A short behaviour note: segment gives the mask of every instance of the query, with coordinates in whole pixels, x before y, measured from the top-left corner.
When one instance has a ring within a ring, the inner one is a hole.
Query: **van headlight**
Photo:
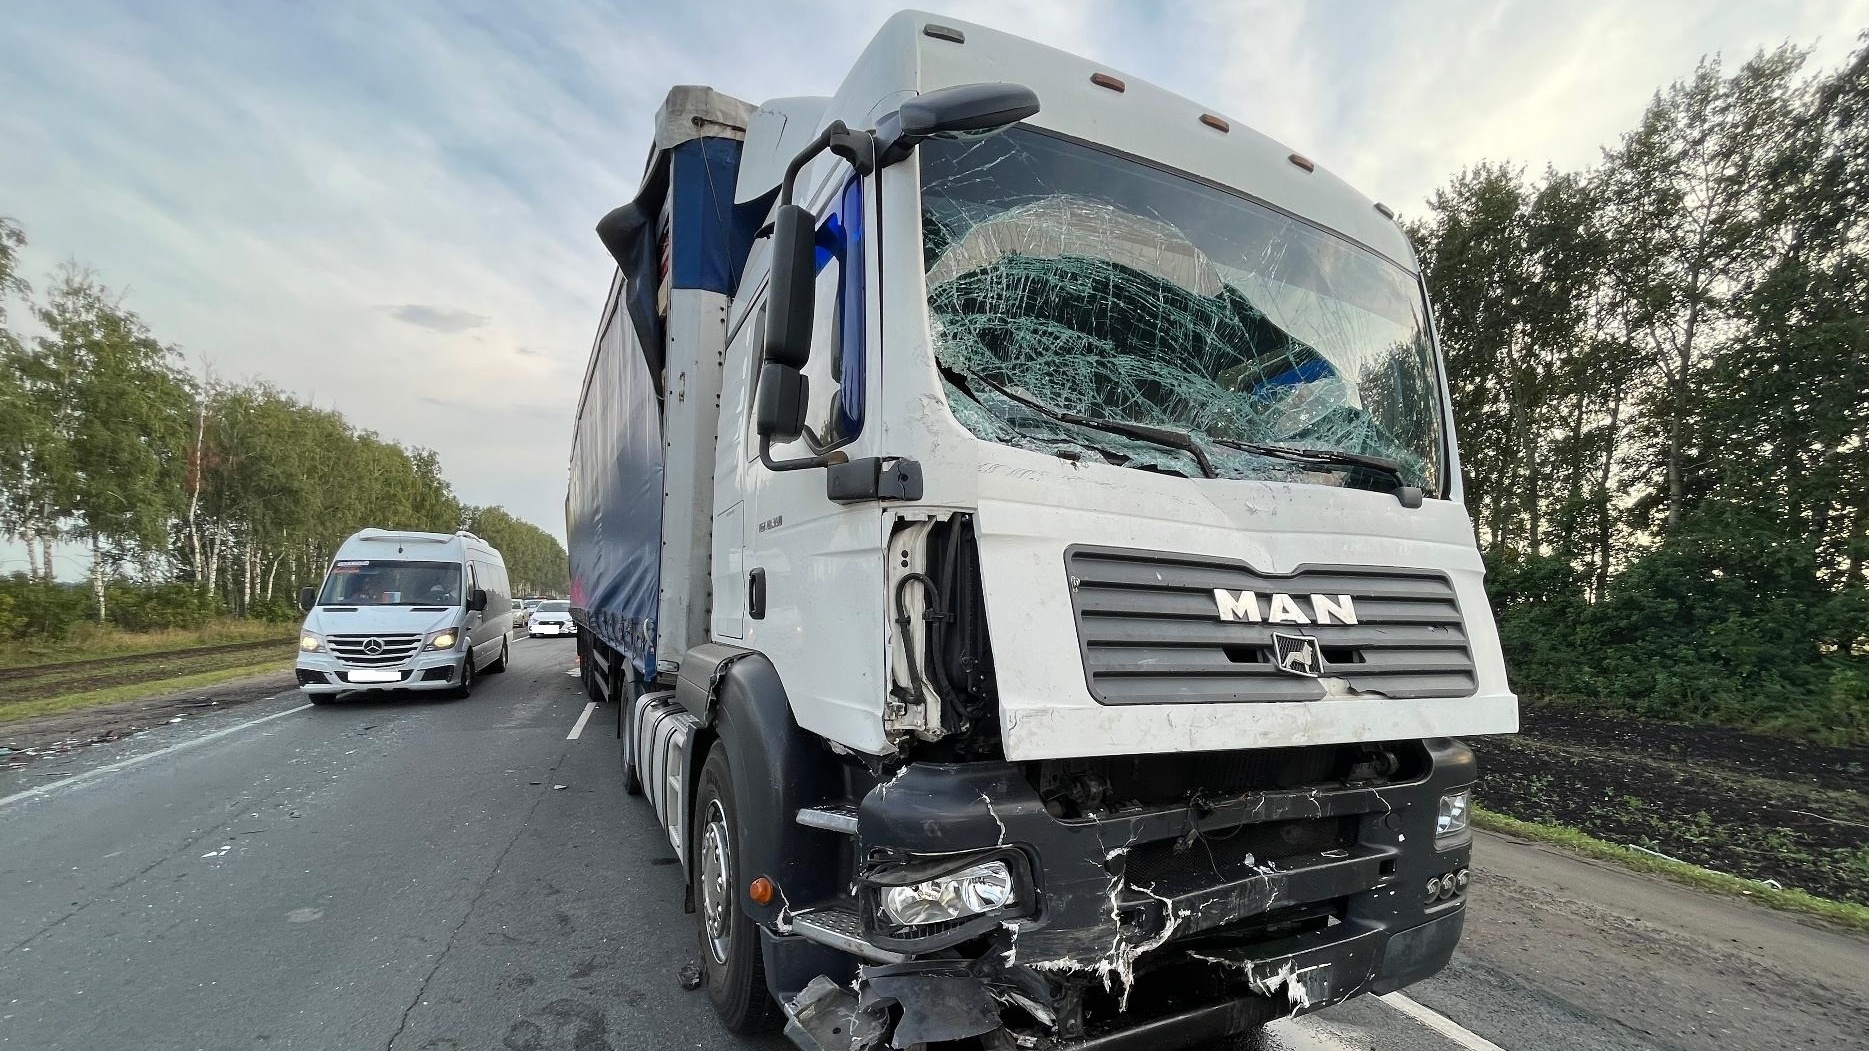
[[[1471,787],[1456,792],[1443,795],[1439,802],[1436,827],[1436,841],[1454,837],[1469,831],[1470,823]]]
[[[317,652],[323,650],[323,642],[319,635],[302,631],[299,642],[299,649],[303,652]]]
[[[458,640],[456,629],[446,629],[432,635],[427,644],[427,648],[433,650],[448,650],[453,648]]]
[[[932,924],[984,914],[1016,903],[1017,896],[1011,871],[1005,861],[991,861],[961,869],[948,875],[908,885],[883,887],[877,900],[884,915],[898,925],[909,926]]]

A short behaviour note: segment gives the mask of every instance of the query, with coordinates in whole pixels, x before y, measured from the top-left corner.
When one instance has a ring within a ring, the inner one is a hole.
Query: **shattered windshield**
[[[1418,280],[1407,271],[1339,237],[1198,180],[1033,129],[1017,128],[987,139],[927,142],[921,147],[924,250],[931,328],[950,406],[961,423],[980,438],[1032,450],[1196,477],[1274,478],[1375,487],[1408,484],[1438,494],[1443,472],[1438,378]],[[1210,464],[1189,450],[1092,425],[1096,420],[1143,425],[1190,434]]]

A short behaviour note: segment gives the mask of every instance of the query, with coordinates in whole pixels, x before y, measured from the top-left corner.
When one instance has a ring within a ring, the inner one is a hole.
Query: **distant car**
[[[523,609],[524,615],[529,617],[532,611],[538,607],[544,599],[539,598],[527,598],[522,600]]]
[[[525,607],[523,601],[519,599],[511,599],[512,628],[516,631],[524,630],[529,612]]]
[[[534,608],[527,621],[528,632],[532,635],[576,635],[576,627],[572,619],[569,602],[565,600],[546,600],[541,602]]]

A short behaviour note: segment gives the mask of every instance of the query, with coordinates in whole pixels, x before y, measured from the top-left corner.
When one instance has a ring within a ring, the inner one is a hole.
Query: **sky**
[[[891,8],[850,0],[424,2],[409,0],[11,0],[0,28],[0,211],[26,228],[25,274],[38,285],[64,259],[88,265],[195,368],[229,380],[265,379],[397,442],[433,448],[463,502],[500,505],[560,536],[572,409],[612,266],[591,230],[598,216],[634,195],[657,106],[671,84],[706,84],[748,100],[830,92]],[[959,0],[927,9],[1035,38],[1193,98],[1298,150],[1407,216],[1456,170],[1486,158],[1577,169],[1632,126],[1655,91],[1713,52],[1736,64],[1759,47],[1814,46],[1814,68],[1835,67],[1869,25],[1869,0],[1550,0],[1540,3],[1385,0],[1168,2]]]

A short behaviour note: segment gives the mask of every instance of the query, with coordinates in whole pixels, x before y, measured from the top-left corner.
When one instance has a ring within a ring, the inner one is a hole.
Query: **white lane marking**
[[[596,702],[588,702],[580,716],[567,736],[566,740],[577,740],[597,706]]]
[[[218,738],[244,730],[268,721],[297,713],[314,706],[310,702],[293,708],[219,730],[151,752],[135,756],[1,798],[0,807],[16,802],[48,794],[65,786],[103,776],[129,768],[155,758],[199,745]]]
[[[1399,993],[1379,995],[1378,999],[1469,1051],[1505,1051],[1500,1046],[1485,1038],[1462,1027],[1445,1016]]]

